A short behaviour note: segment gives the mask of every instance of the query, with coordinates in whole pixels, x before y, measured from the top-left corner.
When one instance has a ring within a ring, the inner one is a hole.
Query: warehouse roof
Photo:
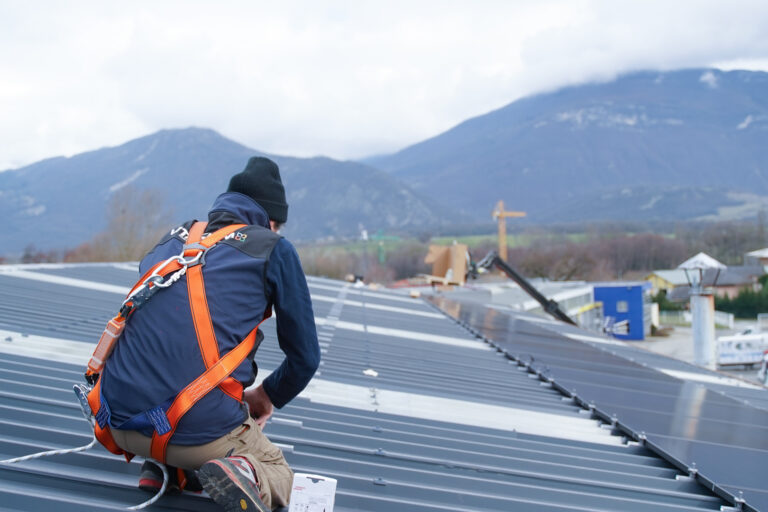
[[[674,286],[686,285],[690,283],[683,269],[671,269],[669,270],[656,270],[647,276],[647,279],[650,279],[654,275],[670,283]]]
[[[729,503],[709,491],[678,466],[658,456],[651,447],[631,441],[631,435],[561,391],[530,361],[507,356],[424,301],[320,278],[308,278],[323,355],[322,368],[301,396],[276,413],[265,429],[272,440],[282,446],[291,465],[297,470],[338,478],[336,511],[411,510],[421,512],[456,510],[650,510],[715,510]],[[97,265],[0,266],[0,460],[46,449],[86,445],[90,435],[71,391],[104,324],[137,274],[134,265]],[[135,488],[139,462],[128,464],[98,447],[81,454],[47,458],[10,465],[0,464],[0,503],[14,510],[118,510],[140,502],[147,497]],[[511,318],[520,341],[542,347],[563,344],[559,325],[521,312]],[[265,339],[257,355],[262,378],[282,360],[271,321],[264,323]],[[203,496],[163,497],[152,510],[214,510],[213,504]],[[575,330],[569,354],[590,353],[592,335]],[[572,362],[574,370],[594,362],[576,358]],[[600,363],[607,375],[613,375],[608,364]],[[586,373],[584,379],[597,378],[597,373]]]
[[[749,256],[759,258],[768,258],[768,248],[765,248],[757,250],[746,253],[746,256]]]

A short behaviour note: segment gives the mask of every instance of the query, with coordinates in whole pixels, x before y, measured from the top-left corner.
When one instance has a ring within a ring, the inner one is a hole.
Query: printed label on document
[[[296,473],[294,476],[289,512],[332,512],[335,499],[336,479],[315,475]]]

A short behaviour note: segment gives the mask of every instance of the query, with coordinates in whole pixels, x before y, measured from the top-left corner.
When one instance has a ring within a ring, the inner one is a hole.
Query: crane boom
[[[562,311],[556,301],[547,298],[543,295],[529,282],[504,261],[495,251],[491,251],[480,261],[472,265],[471,274],[476,277],[478,268],[487,270],[494,266],[498,268],[514,281],[527,293],[538,302],[540,303],[545,312],[551,315],[557,319],[572,325],[577,325],[575,321]]]

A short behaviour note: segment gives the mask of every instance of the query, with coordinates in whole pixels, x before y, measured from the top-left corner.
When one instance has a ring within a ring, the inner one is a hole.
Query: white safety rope
[[[80,447],[68,449],[51,450],[20,457],[4,460],[0,460],[0,464],[9,464],[36,459],[43,457],[57,455],[62,455],[72,453],[76,453],[85,451],[91,448],[96,444],[97,440],[94,435],[93,440],[88,444]]]
[[[82,452],[92,448],[97,442],[96,437],[87,445],[75,448],[46,451],[15,458],[4,460],[0,460],[0,464],[11,464],[40,458],[48,456],[59,455]],[[153,459],[145,459],[153,462],[161,469],[163,476],[163,482],[161,487],[157,494],[150,499],[138,505],[125,508],[128,510],[141,510],[153,504],[161,498],[167,490],[169,479],[169,475],[165,465],[158,462]]]
[[[123,306],[127,303],[143,289],[152,287],[163,288],[168,287],[185,275],[188,266],[197,264],[205,254],[205,249],[190,257],[186,257],[182,254],[168,258],[132,293],[125,299]],[[4,460],[0,460],[0,464],[11,464],[40,458],[48,456],[60,455],[83,452],[95,446],[97,440],[95,436],[89,444],[75,448],[45,451],[20,457]],[[169,475],[165,465],[151,458],[144,459],[152,462],[159,467],[163,475],[163,483],[157,494],[150,499],[138,505],[126,508],[128,510],[141,510],[153,504],[163,496],[167,489],[169,481]],[[158,274],[167,266],[175,261],[182,265],[180,269],[164,279]],[[83,398],[79,395],[81,402],[80,404],[86,419],[93,429],[95,421],[91,410],[87,410]]]
[[[140,510],[145,508],[153,504],[163,496],[166,491],[169,481],[169,475],[167,469],[165,465],[156,461],[153,459],[144,459],[154,463],[160,468],[163,474],[163,482],[161,488],[155,496],[141,504],[131,507],[127,507],[127,510]]]
[[[5,460],[0,460],[0,464],[10,464],[37,459],[48,456],[63,455],[73,453],[83,452],[95,446],[97,442],[95,434],[93,440],[88,444],[80,447],[67,449],[51,450]],[[150,461],[157,465],[161,469],[163,476],[163,482],[161,487],[157,494],[150,499],[138,505],[125,508],[128,510],[141,510],[153,504],[163,496],[168,486],[169,480],[169,475],[165,465],[151,458],[144,459]],[[89,417],[84,409],[83,413],[93,428],[95,420],[91,414]]]

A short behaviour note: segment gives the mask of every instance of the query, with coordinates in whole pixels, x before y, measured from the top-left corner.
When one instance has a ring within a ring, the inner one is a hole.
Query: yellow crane
[[[506,226],[506,218],[511,217],[522,217],[526,216],[526,212],[516,211],[505,211],[503,201],[499,200],[492,213],[493,219],[498,221],[498,237],[499,249],[498,253],[500,258],[506,262],[507,260]]]

